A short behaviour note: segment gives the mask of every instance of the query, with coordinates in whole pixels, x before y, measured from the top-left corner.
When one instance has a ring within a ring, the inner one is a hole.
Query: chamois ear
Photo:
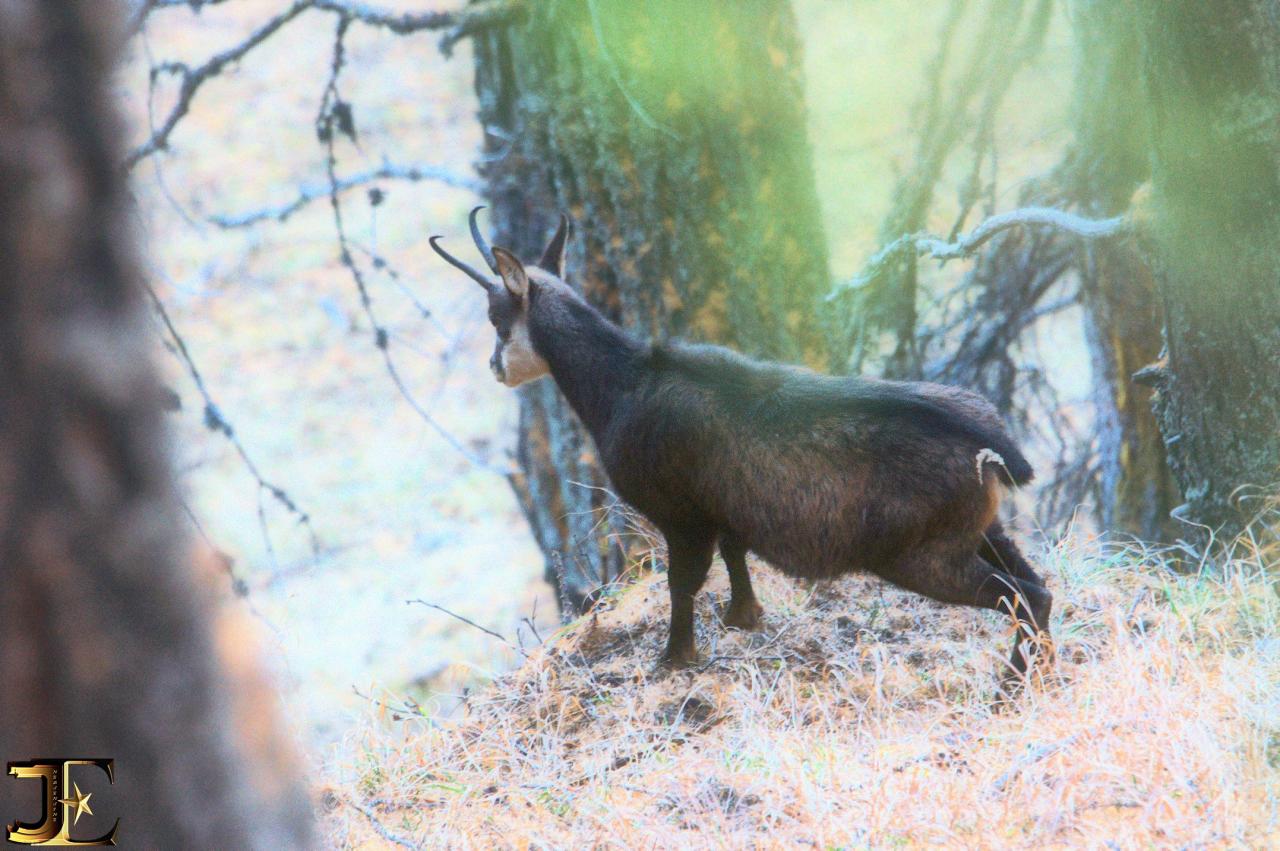
[[[498,272],[506,288],[512,296],[518,299],[522,299],[527,295],[529,285],[527,273],[522,263],[512,254],[504,249],[494,247],[493,252]]]
[[[559,226],[555,234],[545,248],[541,259],[537,265],[559,278],[563,279],[564,273],[564,262],[568,241],[572,235],[572,223],[566,214],[561,213]]]

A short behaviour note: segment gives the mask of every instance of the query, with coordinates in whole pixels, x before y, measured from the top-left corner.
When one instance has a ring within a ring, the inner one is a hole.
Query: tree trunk
[[[1150,102],[1153,185],[1151,236],[1157,263],[1157,283],[1166,316],[1167,363],[1146,373],[1158,390],[1155,406],[1172,468],[1185,500],[1176,515],[1231,536],[1261,507],[1258,494],[1273,490],[1280,475],[1280,227],[1280,32],[1271,0],[1230,0],[1209,4],[1187,0],[1146,0],[1137,7],[1146,92]]]
[[[1127,532],[1149,540],[1163,539],[1171,531],[1169,514],[1178,500],[1147,391],[1133,382],[1133,374],[1159,357],[1162,321],[1153,275],[1132,239],[1079,244],[1077,260],[1086,330],[1093,361],[1100,522],[1104,529]],[[1150,171],[1146,137],[1147,107],[1141,86],[1137,35],[1129,8],[1103,0],[1076,0],[1071,7],[1076,53],[1076,82],[1073,113],[1075,141],[1059,172],[1068,201],[1089,217],[1104,218],[1123,213]]]
[[[1014,398],[1018,371],[1009,349],[1035,317],[1064,273],[1074,270],[1080,279],[1080,298],[1092,363],[1095,417],[1092,446],[1080,448],[1089,456],[1075,461],[1070,456],[1075,447],[1063,446],[1063,468],[1043,482],[1040,517],[1047,526],[1066,520],[1091,493],[1096,494],[1100,526],[1150,539],[1164,538],[1176,495],[1146,391],[1131,380],[1133,373],[1157,357],[1161,344],[1161,318],[1151,272],[1132,240],[1082,241],[1059,232],[1014,230],[997,237],[978,259],[967,283],[980,291],[975,312],[983,318],[963,334],[953,354],[926,373],[935,378],[981,390],[1009,417],[1017,411]],[[1027,183],[1018,200],[1019,206],[1044,206],[1076,210],[1089,217],[1110,217],[1126,211],[1137,187],[1149,176],[1145,101],[1139,79],[1139,55],[1131,12],[1125,7],[1100,0],[1076,0],[1071,6],[1076,68],[1072,115],[1074,137],[1061,162],[1044,177]]]
[[[98,769],[83,768],[71,778],[92,795],[93,815],[77,818],[77,839],[103,835],[119,817],[120,835],[130,847],[301,847],[310,843],[308,803],[289,761],[277,762],[279,737],[266,706],[234,686],[236,674],[217,660],[230,635],[214,631],[212,594],[197,581],[177,507],[161,421],[159,388],[149,359],[150,337],[132,244],[117,138],[120,129],[107,91],[120,38],[105,5],[11,0],[0,5],[0,338],[0,743],[5,760],[82,757],[115,759],[113,786]],[[0,775],[0,821],[30,821],[39,811],[39,782]]]
[[[1177,494],[1147,390],[1133,381],[1133,374],[1157,358],[1161,347],[1161,323],[1153,273],[1131,240],[1080,249],[1085,255],[1079,268],[1086,335],[1091,351],[1093,373],[1099,522],[1104,530],[1128,533],[1148,541],[1166,540],[1172,532],[1170,513],[1177,503]],[[1103,218],[1121,211],[1096,208],[1093,215]]]
[[[729,344],[752,354],[823,367],[829,360],[828,336],[820,322],[820,300],[828,288],[827,255],[806,133],[800,48],[789,2],[708,3],[701,0],[564,0],[531,5],[522,24],[476,37],[477,87],[486,134],[485,166],[496,242],[536,258],[561,210],[573,216],[578,229],[569,254],[570,277],[610,317],[647,338],[678,336]],[[612,502],[589,439],[549,381],[522,389],[519,458],[524,474],[514,484],[568,612],[581,609],[592,591],[619,575],[624,558],[616,515],[602,527],[599,514]]]

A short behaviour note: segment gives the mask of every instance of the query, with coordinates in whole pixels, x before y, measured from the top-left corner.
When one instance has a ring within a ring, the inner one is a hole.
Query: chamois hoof
[[[1018,699],[1025,688],[1026,680],[1024,675],[1011,671],[1007,671],[1000,677],[995,694],[988,705],[992,713],[1000,713],[1014,709],[1018,704]]]
[[[1055,648],[1048,632],[1042,630],[1032,639],[1025,641],[1015,648],[1014,655],[1006,665],[999,681],[997,693],[991,704],[992,710],[998,712],[1012,707],[1015,701],[1027,688],[1032,681],[1044,681],[1052,669],[1055,656]]]
[[[690,647],[684,650],[674,651],[669,648],[660,659],[658,665],[659,669],[674,670],[681,670],[696,666],[701,660],[695,648]]]
[[[761,628],[764,611],[761,605],[754,600],[746,605],[736,605],[732,604],[727,608],[723,617],[723,623],[727,627],[748,631],[755,631]]]

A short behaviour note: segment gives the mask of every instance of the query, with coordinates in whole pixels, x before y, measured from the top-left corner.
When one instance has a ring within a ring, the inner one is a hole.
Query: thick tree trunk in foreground
[[[799,43],[788,2],[708,3],[703,0],[566,0],[531,4],[527,20],[509,29],[476,36],[477,86],[486,133],[487,176],[496,242],[535,259],[561,210],[569,212],[578,228],[569,256],[570,278],[613,318],[648,338],[678,336],[726,343],[752,354],[821,366],[829,362],[827,336],[819,326],[819,302],[829,286],[826,253],[806,132]],[[618,576],[624,556],[598,515],[610,500],[589,439],[549,381],[521,391],[520,479],[516,488],[569,611],[579,609],[590,591]]]
[[[1162,319],[1153,274],[1132,239],[1080,244],[1078,264],[1087,335],[1093,359],[1100,519],[1103,529],[1131,533],[1148,540],[1164,539],[1171,530],[1169,514],[1178,499],[1147,390],[1132,381],[1133,374],[1158,358],[1162,343]],[[1148,179],[1150,170],[1146,131],[1148,110],[1141,84],[1138,38],[1129,8],[1103,0],[1078,0],[1071,6],[1076,52],[1076,85],[1073,110],[1075,141],[1059,172],[1068,201],[1089,217],[1106,218],[1126,212],[1137,187]]]
[[[234,648],[212,622],[213,595],[197,581],[183,536],[161,427],[160,396],[149,358],[149,331],[132,248],[117,138],[119,129],[107,92],[116,45],[107,4],[11,0],[0,7],[0,403],[0,759],[90,757],[115,759],[115,785],[93,768],[71,777],[94,798],[74,829],[77,839],[103,835],[119,817],[121,841],[128,847],[288,848],[309,844],[309,809],[294,766],[281,761],[270,711],[242,690],[216,653]],[[39,782],[0,775],[0,821],[31,820],[39,813]]]
[[[1144,81],[1152,112],[1153,184],[1151,236],[1159,264],[1157,280],[1166,316],[1167,364],[1149,373],[1158,390],[1156,408],[1172,468],[1186,500],[1177,515],[1228,534],[1237,531],[1260,506],[1258,492],[1274,489],[1280,477],[1280,222],[1280,34],[1273,3],[1262,0],[1225,0],[1213,4],[1184,0],[1144,0],[1138,11],[1145,69]]]

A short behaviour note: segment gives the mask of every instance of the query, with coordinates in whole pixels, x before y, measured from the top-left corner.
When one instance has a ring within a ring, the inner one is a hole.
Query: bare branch
[[[317,136],[325,147],[325,164],[329,187],[328,196],[338,243],[340,261],[350,274],[359,296],[361,307],[373,330],[375,346],[379,349],[386,369],[399,393],[420,418],[453,448],[475,466],[511,479],[513,471],[498,469],[469,450],[434,417],[412,393],[401,376],[390,350],[391,334],[376,315],[364,272],[354,257],[351,240],[347,233],[340,195],[336,147],[338,131],[354,136],[354,127],[343,127],[343,115],[349,116],[349,108],[339,94],[338,82],[345,63],[345,37],[352,19],[339,14],[332,50],[330,69],[316,121]]]
[[[138,162],[166,148],[176,126],[189,111],[193,100],[204,83],[217,76],[229,65],[238,61],[299,15],[310,9],[336,13],[341,19],[387,30],[400,35],[433,30],[450,30],[441,43],[441,50],[447,55],[458,40],[488,27],[511,23],[524,11],[523,0],[484,0],[459,10],[397,14],[362,3],[345,0],[296,0],[287,9],[269,20],[238,44],[219,53],[195,68],[180,62],[163,63],[151,69],[152,80],[165,73],[179,77],[181,81],[177,99],[164,120],[148,139],[129,153],[123,162],[126,170],[132,169]],[[157,8],[188,5],[197,12],[203,3],[196,0],[186,4],[177,0],[145,0],[130,25],[132,31],[140,30],[149,14]]]
[[[313,557],[319,556],[320,544],[309,514],[301,508],[287,491],[265,478],[210,393],[184,339],[178,331],[163,303],[149,282],[145,288],[173,344],[173,350],[186,369],[204,402],[204,424],[209,429],[221,433],[230,443],[257,484],[259,494],[267,493],[297,519],[298,523],[306,529],[310,540]],[[260,501],[259,506],[259,516],[263,526],[264,543],[270,552],[272,547],[266,528],[265,517]]]
[[[381,180],[402,180],[410,182],[437,181],[450,186],[479,193],[482,187],[479,180],[458,174],[437,166],[427,165],[404,166],[385,162],[380,166],[337,180],[336,190],[341,193]],[[333,187],[326,183],[301,186],[297,197],[286,203],[264,207],[235,215],[213,215],[208,217],[208,221],[224,229],[241,228],[267,221],[281,222],[315,201],[327,199]]]
[[[1099,220],[1089,219],[1065,211],[1044,207],[1026,207],[995,215],[984,221],[966,236],[955,242],[950,242],[925,235],[917,236],[916,243],[918,252],[942,260],[963,258],[969,256],[997,233],[1019,225],[1034,226],[1050,226],[1075,235],[1083,239],[1097,239],[1117,236],[1127,229],[1127,218],[1122,216]]]
[[[1129,220],[1124,216],[1098,220],[1085,218],[1065,211],[1044,207],[1025,207],[992,216],[977,226],[968,234],[953,243],[926,233],[909,234],[892,241],[873,256],[860,274],[833,289],[826,299],[829,303],[844,294],[865,286],[891,264],[916,256],[929,256],[942,261],[968,257],[998,233],[1019,226],[1041,226],[1052,227],[1088,240],[1109,238],[1125,234],[1129,229]]]
[[[372,27],[386,29],[398,35],[405,35],[422,31],[447,30],[438,46],[444,56],[450,57],[454,46],[461,40],[486,29],[511,23],[526,11],[524,0],[481,0],[457,10],[398,14],[350,0],[313,0],[316,8],[337,13],[348,19]]]
[[[348,19],[373,27],[386,29],[401,35],[427,30],[465,29],[467,34],[481,30],[485,27],[511,21],[524,10],[523,0],[484,0],[457,10],[397,14],[389,11],[351,0],[311,0],[311,5],[318,9],[337,13]]]
[[[187,113],[196,94],[204,83],[221,73],[226,66],[239,60],[312,5],[312,0],[296,0],[288,9],[271,19],[239,44],[214,56],[195,69],[183,63],[165,63],[151,69],[152,82],[162,73],[175,74],[182,79],[177,99],[167,116],[158,128],[154,129],[150,138],[127,155],[124,162],[126,170],[132,169],[138,162],[167,147],[169,138],[177,124]]]
[[[387,29],[396,34],[409,34],[425,30],[437,30],[456,25],[458,13],[451,11],[433,11],[397,14],[390,11],[351,0],[312,0],[311,5],[318,9],[334,12],[349,20],[356,21],[374,27]]]

